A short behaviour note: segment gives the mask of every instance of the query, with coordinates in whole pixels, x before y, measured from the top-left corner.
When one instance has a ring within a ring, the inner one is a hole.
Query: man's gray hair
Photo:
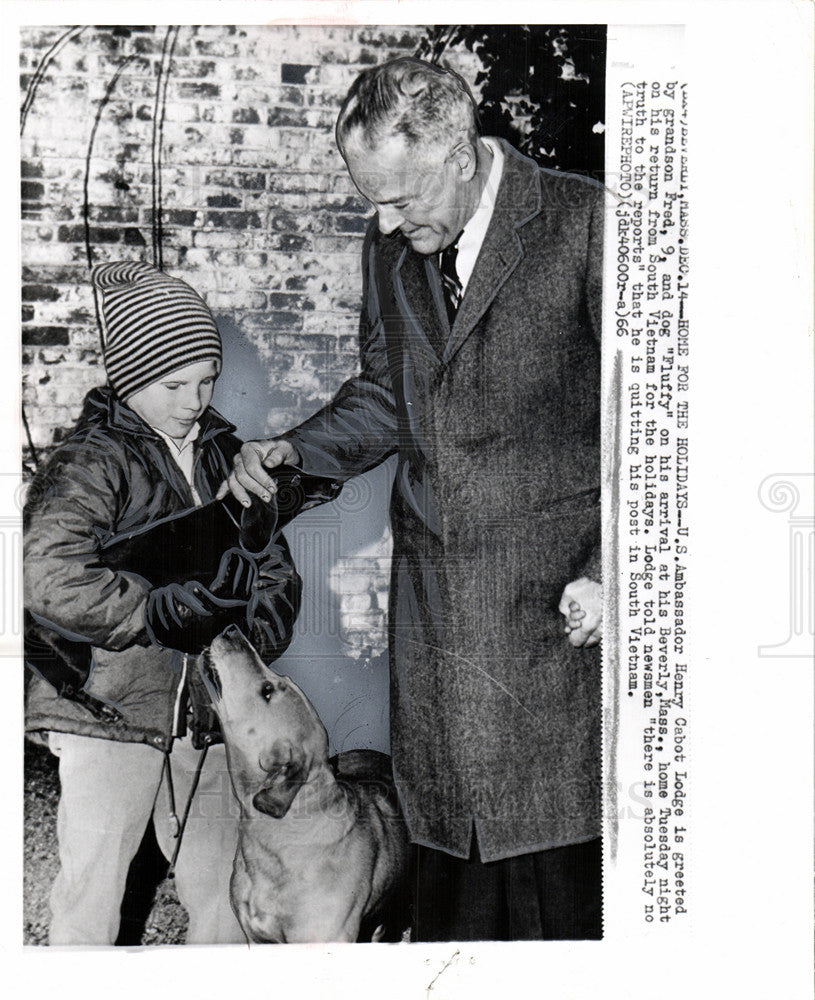
[[[344,150],[344,141],[352,131],[359,129],[366,145],[371,149],[388,137],[402,135],[409,146],[432,144],[452,144],[462,137],[474,143],[478,136],[478,120],[475,101],[465,81],[452,70],[411,57],[402,57],[368,69],[356,79],[344,101],[337,120],[336,137],[340,151]]]

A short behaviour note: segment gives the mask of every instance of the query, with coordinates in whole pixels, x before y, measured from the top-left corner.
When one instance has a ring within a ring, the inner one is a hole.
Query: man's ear
[[[475,146],[465,139],[462,139],[454,148],[451,154],[459,169],[463,181],[468,182],[474,177],[477,171],[477,156]]]
[[[305,761],[301,759],[275,765],[269,772],[271,783],[256,793],[252,800],[253,806],[260,811],[275,818],[281,818],[286,815],[302,785],[307,780],[309,768]]]

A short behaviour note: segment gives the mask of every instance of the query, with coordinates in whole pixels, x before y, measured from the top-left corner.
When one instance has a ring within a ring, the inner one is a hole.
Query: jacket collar
[[[441,327],[445,334],[442,360],[445,364],[457,353],[523,256],[524,250],[519,229],[542,211],[540,166],[503,140],[498,140],[505,158],[503,172],[496,198],[492,219],[451,331],[446,319],[436,254],[422,258],[408,248],[401,258],[397,270],[403,280],[406,295],[418,317],[426,317],[428,322]],[[420,260],[424,266],[415,266]]]
[[[125,433],[160,441],[160,436],[133,411],[115,395],[109,386],[102,386],[91,390],[85,398],[81,419],[83,423],[113,428]],[[198,445],[222,433],[234,432],[236,428],[213,408],[209,406],[198,420],[201,428],[197,441]]]

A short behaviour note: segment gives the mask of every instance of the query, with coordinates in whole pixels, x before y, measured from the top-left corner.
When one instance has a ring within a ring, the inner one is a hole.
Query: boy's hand
[[[276,491],[275,483],[265,470],[274,468],[282,464],[299,465],[300,457],[296,449],[286,440],[272,440],[252,441],[245,443],[233,461],[233,470],[225,481],[221,483],[215,497],[220,501],[229,491],[246,507],[250,506],[250,493],[267,502]]]
[[[565,587],[558,609],[566,618],[565,631],[571,644],[576,647],[591,647],[599,644],[602,637],[602,588],[600,584],[584,577],[570,583]]]

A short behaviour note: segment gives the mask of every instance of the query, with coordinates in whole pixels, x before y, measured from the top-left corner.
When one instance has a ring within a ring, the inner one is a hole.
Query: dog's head
[[[276,818],[284,816],[315,765],[326,762],[328,749],[327,734],[314,708],[296,684],[289,678],[277,674],[264,664],[253,647],[236,626],[231,626],[216,639],[203,658],[202,674],[222,727],[233,785],[241,802]]]

